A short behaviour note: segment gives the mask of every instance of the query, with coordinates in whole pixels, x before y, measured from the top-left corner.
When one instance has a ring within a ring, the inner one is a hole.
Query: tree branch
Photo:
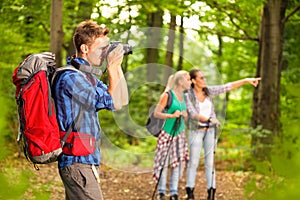
[[[41,25],[45,32],[50,35],[50,31],[44,23],[41,22],[37,25]]]
[[[197,33],[204,32],[209,33],[215,35],[219,35],[221,37],[227,37],[237,40],[246,40],[259,41],[259,38],[255,37],[245,36],[247,37],[239,37],[227,34],[224,34],[217,31],[215,31],[212,29],[206,26],[201,26],[201,29],[206,29],[202,31],[201,31],[197,29],[193,28],[191,28],[189,29],[197,32],[199,32]]]
[[[216,8],[221,12],[228,16],[230,20],[230,21],[235,28],[236,26],[236,28],[244,33],[245,37],[240,37],[225,35],[220,35],[221,37],[225,36],[229,37],[233,39],[242,40],[251,40],[256,41],[260,40],[256,37],[251,37],[247,31],[240,26],[235,22],[233,16],[227,11],[232,9],[234,10],[235,8],[222,5],[221,5],[216,1],[213,0],[211,4],[210,4],[206,2],[208,6],[210,6],[212,8]],[[239,9],[238,11],[240,11]],[[216,34],[215,32],[214,34]]]
[[[288,21],[290,17],[294,15],[294,14],[300,10],[300,6],[299,6],[296,8],[290,13],[282,20],[282,24],[284,24]]]
[[[251,38],[251,37],[246,30],[241,27],[236,23],[234,21],[233,17],[230,15],[232,14],[230,14],[225,11],[224,13],[228,16],[232,24],[239,30],[240,30],[245,34],[246,38]]]

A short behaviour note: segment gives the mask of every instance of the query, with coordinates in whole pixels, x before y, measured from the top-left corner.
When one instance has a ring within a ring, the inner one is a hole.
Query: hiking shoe
[[[208,195],[207,200],[214,200],[215,199],[215,195],[216,189],[215,188],[211,188],[207,190]]]
[[[178,200],[178,195],[176,194],[171,196],[170,195],[170,200]]]
[[[164,199],[165,195],[166,194],[160,193],[158,195],[158,200],[164,200],[165,198]]]
[[[193,191],[194,193],[194,188],[186,187],[187,199],[188,200],[194,200],[194,194]]]

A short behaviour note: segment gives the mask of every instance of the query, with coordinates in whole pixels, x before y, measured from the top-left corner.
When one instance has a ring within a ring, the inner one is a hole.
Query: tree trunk
[[[148,43],[146,51],[147,74],[147,81],[150,82],[157,80],[158,73],[157,72],[157,67],[155,67],[158,62],[159,58],[159,45],[161,38],[162,17],[163,11],[159,10],[157,12],[148,14],[147,17],[149,28],[150,26],[148,33]]]
[[[131,31],[132,21],[132,17],[133,16],[129,15],[129,21],[127,29],[128,30],[127,32],[126,41],[125,41],[127,45],[129,40],[130,40],[131,33],[130,29]],[[128,68],[128,56],[126,56],[124,57],[123,66],[123,73],[126,75]],[[131,10],[130,1],[126,1],[126,5],[128,5],[128,11],[130,14]]]
[[[95,2],[94,1],[86,0],[82,0],[77,3],[79,4],[74,4],[74,6],[72,7],[70,7],[70,11],[67,12],[75,12],[78,8],[78,11],[76,11],[76,16],[74,16],[74,21],[79,23],[85,20],[87,20],[91,19],[91,15],[94,7],[95,6]],[[66,47],[67,53],[67,57],[74,55],[76,52],[76,50],[73,43],[73,40],[71,39]],[[78,21],[79,19],[81,21]]]
[[[54,53],[55,53],[56,59],[56,65],[57,67],[61,66],[62,60],[62,50],[63,40],[62,21],[62,16],[63,0],[52,0],[51,7],[51,17],[50,21],[51,21],[50,41],[50,51]]]
[[[169,25],[169,29],[168,38],[166,55],[165,62],[165,66],[164,76],[164,80],[163,84],[166,85],[168,80],[168,77],[172,74],[173,64],[173,56],[174,48],[175,36],[176,20],[176,16],[171,14],[171,20]]]
[[[183,20],[183,16],[181,16],[181,18],[179,30],[180,35],[179,38],[179,57],[178,61],[177,70],[178,71],[182,69],[183,60],[184,44],[184,33]]]
[[[262,137],[258,135],[253,135],[252,139],[253,155],[259,160],[268,159],[270,155],[271,147],[274,141],[274,138],[280,134],[280,111],[279,107],[280,101],[280,87],[281,65],[283,42],[283,36],[284,26],[282,22],[284,18],[286,7],[287,6],[285,0],[268,0],[264,6],[260,30],[259,41],[259,55],[257,69],[257,75],[263,78],[262,79],[257,90],[254,95],[252,119],[252,127],[257,129],[259,133],[265,135]],[[259,128],[260,125],[262,129]]]

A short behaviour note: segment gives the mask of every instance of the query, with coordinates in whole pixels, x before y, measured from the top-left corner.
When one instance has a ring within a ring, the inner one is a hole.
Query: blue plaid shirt
[[[98,111],[102,109],[114,110],[113,101],[111,95],[107,92],[108,86],[91,74],[85,73],[86,72],[80,73],[75,71],[69,70],[63,72],[58,78],[54,88],[57,117],[61,131],[67,131],[76,117],[79,113],[81,107],[82,109],[82,119],[79,125],[78,122],[72,131],[76,131],[91,134],[95,137],[99,144],[101,129],[98,117]],[[58,160],[58,166],[61,168],[68,166],[75,162],[79,163],[88,164],[100,165],[100,160],[101,156],[99,146],[98,144],[94,153],[86,156],[73,156],[62,154]],[[76,61],[82,64],[90,65],[84,60],[76,57]],[[76,127],[80,127],[78,131]]]

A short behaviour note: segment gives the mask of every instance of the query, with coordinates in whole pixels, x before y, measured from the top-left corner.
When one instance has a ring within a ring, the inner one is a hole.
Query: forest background
[[[299,195],[300,176],[298,172],[300,160],[298,128],[299,116],[299,84],[300,70],[299,66],[300,0],[249,0],[161,1],[154,0],[148,1],[125,0],[121,1],[71,0],[9,0],[0,2],[1,35],[0,64],[0,110],[0,167],[1,187],[0,198],[9,199],[21,198],[24,191],[29,187],[26,169],[21,172],[13,165],[19,152],[16,140],[18,129],[17,112],[15,100],[15,89],[11,77],[13,71],[19,63],[27,54],[48,51],[56,52],[57,66],[64,66],[66,58],[75,53],[71,42],[73,31],[78,23],[90,18],[110,28],[110,38],[133,46],[133,54],[125,57],[122,67],[128,83],[130,94],[130,104],[116,113],[101,111],[99,113],[104,135],[102,140],[103,164],[112,168],[132,172],[133,166],[138,166],[147,170],[151,170],[156,139],[148,135],[144,125],[147,119],[149,108],[157,102],[169,75],[178,70],[202,69],[206,73],[208,85],[220,84],[248,77],[263,77],[257,89],[248,84],[216,100],[218,115],[223,124],[219,136],[216,160],[230,163],[225,170],[254,172],[260,175],[262,184],[257,184],[255,179],[249,181],[246,192],[250,193],[254,191],[253,199],[296,199]],[[101,78],[105,83],[107,79],[105,74]]]

